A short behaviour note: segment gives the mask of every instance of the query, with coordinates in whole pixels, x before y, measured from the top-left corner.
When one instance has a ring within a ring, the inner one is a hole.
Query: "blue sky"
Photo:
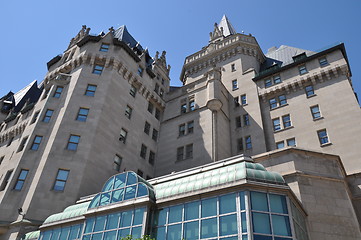
[[[238,32],[251,33],[257,40],[264,52],[269,48],[273,46],[287,45],[315,51],[338,42],[344,42],[351,67],[353,84],[361,100],[361,70],[360,66],[361,42],[361,32],[358,26],[361,22],[361,1],[338,1],[334,0],[324,1],[251,1],[235,0],[217,1],[190,0],[174,1],[169,0],[137,1],[107,0],[99,1],[68,0],[54,1],[34,0],[36,1],[0,1],[0,29],[2,35],[0,39],[1,48],[0,65],[2,69],[0,95],[2,96],[11,90],[15,92],[35,79],[40,83],[47,71],[46,64],[50,59],[64,51],[72,37],[78,33],[82,25],[86,25],[91,28],[91,33],[98,33],[112,26],[117,27],[125,24],[129,31],[144,47],[148,47],[152,57],[156,51],[166,50],[168,63],[172,66],[171,71],[172,85],[180,85],[179,77],[185,57],[199,50],[208,43],[209,35],[215,22],[219,22],[225,13]]]

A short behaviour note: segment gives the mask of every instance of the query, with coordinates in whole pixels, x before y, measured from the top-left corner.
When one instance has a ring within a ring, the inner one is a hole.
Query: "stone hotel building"
[[[95,35],[85,25],[71,41],[67,49],[47,63],[48,72],[42,82],[34,81],[16,93],[10,92],[0,98],[0,239],[83,240],[113,240],[131,235],[135,238],[150,235],[158,240],[202,239],[283,240],[352,240],[361,239],[361,146],[359,140],[361,133],[361,110],[351,82],[351,72],[344,44],[340,43],[316,52],[284,45],[270,48],[267,53],[263,53],[254,35],[237,33],[225,15],[211,33],[207,45],[185,59],[180,78],[182,87],[170,86],[169,71],[164,51],[153,56],[134,39],[125,26]]]

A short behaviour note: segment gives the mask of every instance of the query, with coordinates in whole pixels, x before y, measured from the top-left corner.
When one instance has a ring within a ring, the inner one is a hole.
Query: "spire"
[[[227,15],[223,15],[223,16],[218,26],[219,28],[223,28],[223,33],[224,37],[226,37],[230,35],[236,34],[236,31],[226,16]]]

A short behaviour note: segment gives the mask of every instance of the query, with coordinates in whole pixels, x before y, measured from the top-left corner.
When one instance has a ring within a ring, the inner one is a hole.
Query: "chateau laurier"
[[[208,43],[197,52],[185,58],[180,78],[183,87],[171,87],[165,50],[153,56],[134,39],[125,26],[95,35],[85,25],[71,41],[65,52],[47,62],[48,72],[42,82],[34,81],[16,93],[10,92],[0,99],[0,239],[75,240],[117,240],[130,235],[135,239],[147,234],[158,240],[202,239],[245,240],[351,240],[361,239],[361,123],[361,110],[352,86],[350,69],[344,44],[340,43],[317,52],[284,45],[270,48],[267,53],[263,53],[254,36],[237,33],[225,15],[215,26]]]

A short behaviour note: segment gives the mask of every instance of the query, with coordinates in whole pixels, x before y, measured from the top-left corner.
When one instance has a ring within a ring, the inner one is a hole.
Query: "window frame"
[[[299,74],[302,75],[309,73],[308,72],[307,67],[306,69],[306,65],[302,65],[298,67]]]
[[[323,67],[329,65],[328,61],[326,57],[322,57],[318,59],[320,67]]]
[[[116,154],[115,155],[113,161],[113,169],[118,172],[120,172],[122,161],[123,159],[120,155]]]
[[[137,92],[137,88],[133,85],[130,86],[129,94],[133,97],[135,98]]]
[[[64,89],[64,87],[62,86],[57,86],[54,92],[53,97],[54,98],[60,98],[62,93]]]
[[[272,119],[273,127],[274,132],[279,131],[282,129],[281,126],[281,121],[279,117]]]
[[[99,50],[101,52],[108,52],[110,47],[110,44],[104,43],[102,43]]]
[[[153,127],[152,136],[152,140],[156,141],[157,143],[159,131],[154,128]]]
[[[145,132],[148,136],[150,133],[151,124],[149,122],[145,121],[144,130],[144,134]]]
[[[104,65],[99,64],[95,64],[92,71],[92,74],[101,75],[104,70]]]
[[[52,190],[55,191],[59,192],[63,192],[65,189],[66,183],[69,177],[70,170],[62,169],[58,169],[58,170],[53,186]],[[65,180],[60,178],[59,176],[60,172],[65,172],[67,173],[66,176]],[[64,183],[64,186],[61,187],[61,189],[56,189],[57,185],[57,182]]]
[[[176,160],[179,161],[184,160],[184,146],[180,146],[182,147],[178,147],[177,150],[177,155]]]
[[[314,89],[313,85],[307,85],[309,86],[305,86],[305,91],[307,98],[311,97],[316,95]],[[312,89],[307,89],[310,88]]]
[[[290,114],[285,114],[287,115],[283,115],[282,118],[283,127],[284,129],[292,127],[292,123],[291,119]]]
[[[296,142],[295,138],[290,138],[286,140],[287,144],[287,146],[296,146]],[[289,142],[293,141],[295,143],[293,145]]]
[[[234,91],[238,89],[238,83],[237,79],[233,80],[232,81],[232,91]]]
[[[150,163],[153,167],[154,166],[155,160],[155,151],[154,153],[151,149],[149,153],[148,159],[149,165]]]
[[[237,151],[240,152],[244,151],[243,138],[239,138],[238,140],[237,138]]]
[[[243,106],[247,105],[247,99],[246,94],[242,94],[240,97],[240,102],[241,100],[240,104]]]
[[[89,112],[90,109],[88,108],[80,107],[76,118],[76,121],[85,122],[87,121],[87,119]]]
[[[321,146],[329,145],[331,143],[326,129],[320,129],[322,130],[318,130],[317,133],[319,141]],[[325,139],[326,141],[323,140]],[[323,133],[325,134],[322,134]]]
[[[133,108],[128,105],[127,105],[125,109],[125,116],[129,119],[131,119]]]
[[[284,141],[278,141],[280,142],[276,142],[276,149],[281,149],[285,147],[285,145]]]
[[[147,151],[147,146],[144,144],[141,145],[140,157],[144,159],[146,159]]]
[[[250,134],[249,136],[246,136],[245,139],[246,150],[248,150],[252,149],[252,142]]]
[[[244,124],[242,125],[246,126],[249,126],[250,124],[249,114],[247,113],[243,115],[243,120]]]
[[[185,146],[185,159],[189,159],[193,158],[193,144],[189,144]]]
[[[42,122],[49,123],[54,112],[55,111],[51,109],[47,109],[42,120]]]
[[[128,132],[126,129],[122,128],[121,128],[120,132],[119,136],[120,134],[119,138],[119,141],[123,142],[125,145],[126,141]]]
[[[39,149],[41,142],[43,138],[44,137],[40,135],[36,135],[33,140],[32,144],[30,148],[30,150],[37,151]]]
[[[27,169],[21,169],[16,181],[15,186],[14,184],[13,190],[20,191],[21,191],[23,187],[27,176],[29,172],[29,170]],[[22,173],[25,172],[25,177],[22,177]],[[18,185],[19,184],[21,185]]]
[[[77,151],[78,145],[79,145],[81,136],[79,135],[70,134],[67,144],[66,149],[70,151]],[[71,140],[73,139],[76,139],[76,141]]]
[[[96,88],[97,90],[97,85],[89,84],[88,84],[85,91],[84,95],[87,96],[93,97],[95,96]],[[92,89],[90,88],[94,88],[94,90]]]
[[[315,105],[310,107],[311,114],[313,118],[313,120],[317,120],[323,118],[321,114],[320,108],[319,105]],[[317,108],[317,109],[315,112],[314,109],[315,109]]]

